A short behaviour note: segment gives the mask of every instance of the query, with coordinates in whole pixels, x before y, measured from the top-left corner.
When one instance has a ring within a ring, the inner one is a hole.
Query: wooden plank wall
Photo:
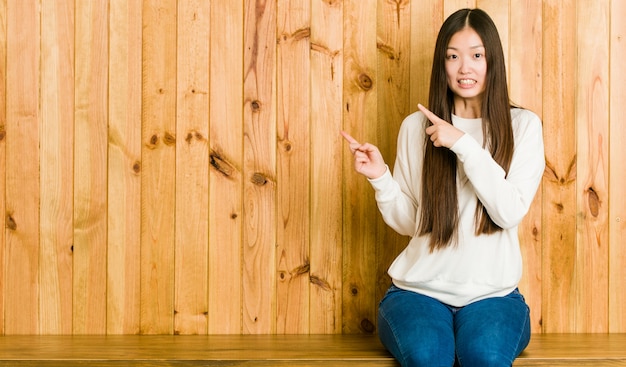
[[[520,228],[525,267],[521,288],[531,306],[533,332],[626,332],[626,197],[622,191],[626,168],[625,153],[626,73],[622,65],[626,55],[626,2],[619,0],[211,0],[0,0],[0,206],[5,218],[5,230],[0,232],[0,334],[156,334],[375,333],[377,304],[390,283],[385,269],[408,240],[387,229],[378,214],[369,184],[352,170],[351,157],[337,132],[345,128],[358,139],[378,144],[389,164],[393,163],[396,135],[403,117],[416,110],[417,102],[426,102],[434,40],[444,17],[461,7],[481,7],[491,14],[499,29],[506,55],[512,101],[536,111],[544,121],[547,167],[544,180],[530,213]]]

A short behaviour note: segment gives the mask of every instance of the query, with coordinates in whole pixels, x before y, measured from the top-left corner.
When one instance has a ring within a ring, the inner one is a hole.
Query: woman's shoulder
[[[521,129],[525,130],[530,129],[534,129],[542,130],[542,123],[540,118],[537,114],[530,110],[524,108],[518,107],[511,107],[511,115],[512,123],[514,131]]]
[[[419,123],[423,123],[426,119],[425,115],[420,111],[416,111],[411,113],[404,118],[403,123],[415,123],[415,122]]]
[[[520,107],[515,106],[511,108],[511,116],[513,123],[541,123],[539,116],[534,112],[530,110]]]
[[[425,123],[427,120],[424,114],[420,111],[415,111],[405,117],[402,123],[400,128],[401,132],[408,133],[414,133],[418,132],[423,131],[425,127]]]

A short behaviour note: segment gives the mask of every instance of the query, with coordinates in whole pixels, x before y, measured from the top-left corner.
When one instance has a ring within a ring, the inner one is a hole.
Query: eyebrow
[[[477,45],[469,47],[470,49],[485,48],[484,45]],[[453,47],[448,46],[447,49],[458,50],[458,49],[459,48]]]

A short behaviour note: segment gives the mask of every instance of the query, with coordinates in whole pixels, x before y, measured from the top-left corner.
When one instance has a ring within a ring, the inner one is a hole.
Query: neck
[[[454,102],[454,114],[459,117],[469,119],[473,119],[482,117],[481,111],[482,101],[476,100],[470,100],[466,99],[456,98]]]

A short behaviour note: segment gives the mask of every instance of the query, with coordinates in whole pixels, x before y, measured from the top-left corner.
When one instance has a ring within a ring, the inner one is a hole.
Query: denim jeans
[[[398,288],[392,285],[380,303],[378,315],[378,331],[381,342],[403,366],[450,367],[454,366],[469,367],[511,366],[514,360],[528,344],[530,337],[529,309],[523,297],[517,289],[506,296],[490,298],[475,302],[463,307],[453,307],[442,303],[430,297]]]

